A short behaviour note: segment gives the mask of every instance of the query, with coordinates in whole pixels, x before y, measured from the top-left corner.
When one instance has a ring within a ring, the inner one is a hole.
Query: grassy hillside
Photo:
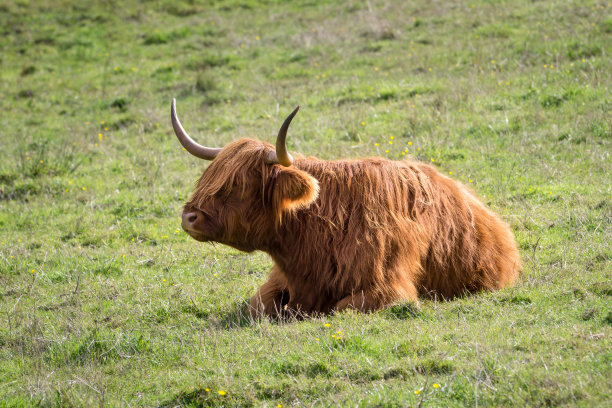
[[[600,1],[314,1],[209,1],[85,2],[62,0],[0,2],[0,406],[388,406],[610,406],[612,381],[612,4]],[[346,313],[307,321],[248,321],[245,304],[266,277],[272,261],[262,253],[248,255],[223,246],[197,243],[180,230],[180,211],[206,163],[186,154],[170,131],[169,108],[172,96],[186,129],[202,143],[218,147],[243,135],[273,141],[283,119],[298,103],[302,107],[290,130],[289,147],[296,152],[328,159],[376,155],[427,161],[470,186],[511,225],[521,249],[525,272],[515,288],[444,302],[424,300],[418,309],[404,303],[373,314]]]

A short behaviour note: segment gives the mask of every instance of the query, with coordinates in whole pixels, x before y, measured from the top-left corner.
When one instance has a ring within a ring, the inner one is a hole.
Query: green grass
[[[598,1],[539,1],[399,2],[234,0],[222,2],[99,2],[94,6],[64,0],[20,1],[0,3],[0,402],[0,406],[374,406],[609,406],[612,402],[612,158],[612,4]],[[468,184],[513,227],[524,261],[524,275],[514,288],[446,302],[423,300],[419,308],[401,304],[373,314],[346,313],[307,321],[251,321],[245,317],[246,302],[266,277],[272,261],[263,254],[247,255],[222,246],[199,244],[180,231],[180,210],[206,164],[183,152],[171,131],[168,107],[173,96],[186,129],[202,143],[217,147],[244,135],[272,141],[284,117],[298,104],[302,107],[292,126],[288,142],[291,150],[328,159],[377,155],[401,159],[403,151]]]

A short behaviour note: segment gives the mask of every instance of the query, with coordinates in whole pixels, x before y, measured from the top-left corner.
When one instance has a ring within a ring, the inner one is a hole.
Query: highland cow
[[[171,113],[174,131],[184,148],[197,157],[212,161],[201,176],[192,197],[184,206],[181,226],[195,240],[219,242],[247,252],[258,250],[268,253],[274,262],[269,278],[251,299],[251,314],[277,316],[284,308],[311,315],[352,308],[362,311],[374,311],[398,301],[417,301],[419,295],[448,299],[474,291],[499,289],[511,284],[519,275],[521,259],[511,229],[463,184],[443,175],[430,165],[410,160],[394,161],[381,158],[327,161],[311,157],[292,157],[285,145],[287,130],[298,108],[283,122],[275,146],[254,139],[239,139],[222,148],[210,148],[199,145],[190,138],[178,120],[173,99]]]

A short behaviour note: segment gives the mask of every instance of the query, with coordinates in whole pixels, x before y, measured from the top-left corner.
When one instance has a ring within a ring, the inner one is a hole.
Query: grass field
[[[612,406],[612,4],[600,1],[314,1],[196,1],[98,2],[17,0],[0,4],[0,406],[364,406],[394,407],[527,406]],[[168,107],[176,96],[179,114],[187,130],[202,143],[218,147],[243,135],[273,141],[283,119],[298,103],[302,107],[290,130],[289,146],[293,151],[328,159],[377,155],[397,159],[408,156],[430,163],[468,185],[511,225],[521,250],[525,270],[516,287],[446,302],[423,300],[418,308],[403,303],[373,314],[348,313],[302,321],[250,321],[245,314],[248,299],[265,280],[272,261],[264,254],[245,254],[223,246],[197,243],[180,230],[180,212],[205,164],[182,150],[171,130]]]

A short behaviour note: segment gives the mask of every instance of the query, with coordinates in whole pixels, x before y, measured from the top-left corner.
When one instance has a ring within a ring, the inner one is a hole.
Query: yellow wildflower
[[[226,391],[223,390],[219,390],[218,393],[221,397],[222,396],[226,395]]]

